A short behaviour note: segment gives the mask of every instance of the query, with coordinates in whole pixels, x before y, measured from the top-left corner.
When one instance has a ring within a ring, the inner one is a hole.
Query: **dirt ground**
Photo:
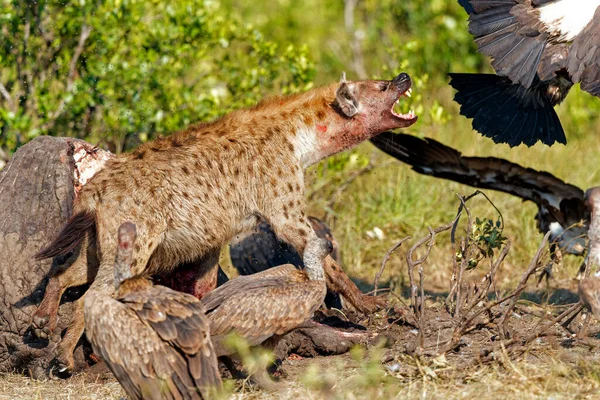
[[[455,325],[443,302],[443,296],[430,296],[425,312],[422,339],[419,333],[411,309],[398,301],[395,306],[367,318],[350,313],[329,312],[377,334],[365,349],[358,347],[345,354],[334,356],[303,357],[293,352],[283,361],[275,376],[279,390],[274,392],[263,391],[244,381],[227,381],[228,398],[244,399],[315,398],[461,398],[476,396],[486,398],[517,394],[521,398],[597,398],[600,387],[600,323],[591,320],[588,313],[579,314],[566,329],[550,320],[572,305],[564,303],[575,298],[570,290],[561,290],[562,296],[551,297],[556,302],[543,305],[523,299],[518,302],[509,321],[507,338],[501,341],[497,320],[503,310],[494,311],[472,324],[453,350],[442,353],[444,345],[452,335]],[[126,396],[110,373],[101,363],[68,380],[55,379],[38,381],[14,374],[0,377],[0,399],[116,399]]]

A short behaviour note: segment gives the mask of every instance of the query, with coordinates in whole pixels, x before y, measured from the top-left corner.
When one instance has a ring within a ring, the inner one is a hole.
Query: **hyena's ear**
[[[340,86],[338,88],[336,92],[336,98],[333,104],[342,114],[349,118],[353,117],[358,111],[358,102],[352,93],[348,84],[345,78],[345,73],[344,73],[340,82]]]

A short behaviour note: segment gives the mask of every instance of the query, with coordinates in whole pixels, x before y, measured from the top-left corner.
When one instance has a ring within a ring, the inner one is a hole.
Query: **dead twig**
[[[71,92],[74,84],[77,63],[84,50],[86,41],[89,37],[92,30],[90,26],[83,24],[78,42],[70,62],[66,85],[66,92]],[[48,122],[44,127],[45,130],[50,130],[55,124],[59,116],[62,114],[66,104],[66,96],[63,96]]]
[[[454,350],[460,341],[461,337],[470,330],[471,325],[476,318],[485,313],[491,311],[492,308],[497,306],[515,297],[518,294],[514,292],[498,300],[489,303],[480,310],[476,312],[467,318],[466,316],[456,325],[451,338],[449,342],[445,345],[439,353],[442,354]]]
[[[522,348],[512,350],[511,353],[517,352],[535,340],[545,335],[549,329],[558,324],[563,326],[569,322],[583,310],[584,306],[580,303],[576,303],[556,317],[551,319],[549,323],[525,338],[520,340],[516,338],[512,338],[508,340],[504,340],[500,343],[507,349],[518,344]],[[492,354],[494,350],[490,349],[486,351],[488,354]],[[511,296],[516,295],[515,291]]]
[[[375,276],[374,281],[374,289],[373,293],[375,297],[378,292],[378,286],[379,280],[384,271],[386,265],[393,252],[399,248],[403,243],[411,238],[409,235],[401,240],[388,250],[383,259],[380,269]]]
[[[534,274],[538,267],[540,258],[547,244],[551,232],[549,230],[544,237],[537,251],[529,265],[527,270],[522,276],[517,288],[514,292],[515,296],[505,311],[503,316],[499,324],[500,333],[503,338],[507,338],[507,324],[518,299],[521,293],[525,288],[530,277]]]
[[[476,291],[472,295],[471,300],[465,308],[466,310],[460,319],[455,324],[451,338],[439,353],[442,354],[455,349],[459,342],[461,337],[468,332],[473,321],[481,315],[492,310],[492,308],[497,306],[515,297],[518,294],[514,293],[510,294],[494,302],[490,302],[476,312],[471,313],[475,307],[487,298],[497,270],[504,260],[511,246],[510,240],[500,253],[497,259],[491,263],[490,271],[484,277],[481,282],[481,286],[475,286]]]
[[[447,300],[451,299],[454,292],[456,292],[455,299],[454,317],[458,320],[460,317],[462,302],[462,285],[464,273],[469,268],[469,262],[472,250],[468,239],[471,235],[472,231],[472,219],[470,211],[466,206],[466,201],[472,198],[480,192],[477,191],[465,198],[457,195],[461,203],[457,212],[457,220],[453,227],[451,235],[451,242],[454,243],[454,236],[463,208],[467,215],[467,228],[465,234],[461,241],[460,248],[461,260],[459,268],[456,262],[456,255],[454,258],[455,262],[452,264],[455,266],[452,277],[453,281]]]
[[[12,98],[10,94],[4,85],[0,82],[0,93],[4,98],[6,101],[8,106],[7,108],[11,110],[13,110],[13,102]]]
[[[424,292],[424,271],[421,265],[426,261],[435,243],[435,238],[437,234],[451,229],[455,221],[439,227],[435,229],[429,228],[429,234],[420,240],[408,250],[406,257],[409,279],[411,298],[411,306],[415,319],[416,324],[418,328],[417,341],[417,352],[419,353],[423,350],[424,336],[423,328],[425,295]],[[416,260],[413,259],[413,253],[425,243],[427,243],[427,247],[424,255],[420,258]],[[414,271],[416,267],[419,267],[419,286],[415,283]]]
[[[494,283],[497,270],[504,260],[508,253],[510,249],[512,243],[509,239],[504,247],[503,247],[496,260],[490,262],[490,269],[488,273],[484,275],[478,287],[478,291],[472,297],[467,306],[468,312],[479,303],[487,298],[492,285]]]
[[[466,202],[478,195],[483,195],[486,199],[498,213],[501,221],[502,229],[504,226],[502,213],[499,210],[487,195],[483,191],[477,190],[470,195],[465,197],[458,195],[457,196],[461,202],[458,208],[457,213],[457,217],[460,217],[463,209],[468,210],[466,207]],[[456,231],[458,223],[458,218],[456,223],[451,232],[451,242],[455,244]]]
[[[453,260],[453,271],[449,293],[445,302],[446,309],[453,315],[457,324],[464,319],[462,308],[467,307],[467,314],[474,306],[487,297],[493,284],[497,269],[504,260],[508,251],[506,247],[510,247],[510,243],[505,245],[496,261],[490,261],[490,271],[483,279],[480,286],[476,285],[466,288],[472,292],[463,295],[463,280],[465,272],[472,268],[484,258],[491,256],[489,252],[496,246],[504,240],[501,234],[504,228],[503,216],[500,211],[486,194],[477,190],[470,195],[465,197],[457,195],[460,201],[455,224],[452,229],[451,241],[456,247],[456,232],[459,220],[464,209],[468,217],[465,233],[458,246],[458,250],[454,247],[455,256]],[[478,195],[482,195],[496,211],[499,217],[496,228],[500,231],[495,240],[486,242],[487,237],[481,235],[477,238],[474,237],[474,225],[470,211],[466,205],[467,201]],[[482,240],[489,246],[485,251],[479,244]],[[454,301],[454,311],[450,303]]]

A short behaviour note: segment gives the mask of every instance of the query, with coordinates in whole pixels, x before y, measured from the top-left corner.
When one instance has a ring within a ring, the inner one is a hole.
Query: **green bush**
[[[41,134],[78,137],[101,144],[118,152],[162,133],[177,130],[193,122],[212,119],[232,109],[252,104],[268,93],[302,91],[310,87],[315,70],[307,55],[306,47],[290,45],[281,46],[263,37],[261,33],[231,16],[213,1],[191,0],[166,2],[154,0],[63,1],[41,0],[37,2],[14,0],[0,2],[0,24],[3,40],[0,51],[0,148],[9,153],[25,142]]]

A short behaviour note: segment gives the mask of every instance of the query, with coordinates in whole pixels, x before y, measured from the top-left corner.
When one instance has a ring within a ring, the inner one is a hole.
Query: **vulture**
[[[281,336],[311,320],[314,313],[323,303],[326,293],[326,286],[323,262],[332,250],[332,243],[325,239],[315,238],[307,243],[303,257],[304,269],[300,270],[290,263],[250,275],[236,277],[206,294],[201,300],[206,310],[210,326],[211,337],[217,356],[226,356],[234,353],[222,342],[228,335],[234,332],[247,340],[250,346],[256,346],[270,339],[270,343],[273,347]]]
[[[458,0],[469,15],[469,31],[473,36],[480,52],[490,57],[496,74],[476,74],[450,73],[450,85],[457,90],[454,100],[461,105],[460,114],[472,119],[473,128],[498,143],[507,143],[512,147],[523,143],[530,147],[539,141],[549,146],[556,142],[566,144],[566,137],[558,117],[553,107],[563,101],[573,84],[580,83],[580,89],[600,98],[600,0]]]
[[[232,264],[241,275],[250,275],[267,269],[286,264],[291,264],[299,268],[303,268],[302,258],[293,247],[278,239],[274,231],[267,221],[261,220],[255,229],[245,234],[238,235],[230,244],[230,256]],[[341,263],[339,245],[328,225],[315,217],[308,216],[309,222],[318,237],[329,240],[333,246],[331,256],[336,262]],[[328,290],[325,301],[328,308],[343,309],[343,304],[339,294]]]
[[[538,206],[537,220],[539,231],[543,233],[551,230],[552,248],[558,247],[569,254],[582,255],[586,249],[587,226],[590,215],[586,205],[584,193],[580,188],[566,183],[549,173],[524,167],[506,160],[492,157],[464,157],[460,152],[432,139],[422,139],[410,135],[385,132],[370,140],[376,147],[395,158],[411,166],[416,172],[450,180],[478,188],[498,190],[533,202]]]
[[[102,358],[132,399],[205,399],[222,385],[218,367],[216,353],[210,338],[209,323],[202,303],[193,296],[161,286],[152,284],[150,280],[140,276],[131,277],[130,269],[136,233],[135,225],[129,221],[120,226],[118,233],[118,248],[114,272],[116,292],[114,298],[99,292],[91,292],[86,296],[84,308],[85,331],[95,353]]]

